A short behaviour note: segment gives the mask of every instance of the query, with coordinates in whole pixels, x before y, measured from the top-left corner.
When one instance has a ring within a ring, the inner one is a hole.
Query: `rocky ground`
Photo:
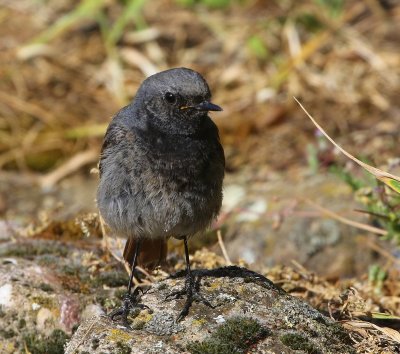
[[[290,353],[297,348],[306,348],[312,352],[338,352],[332,345],[343,346],[343,353],[352,351],[349,340],[328,342],[332,329],[339,330],[340,325],[325,317],[301,300],[284,294],[266,280],[253,282],[248,271],[233,277],[202,277],[201,290],[218,306],[212,310],[201,304],[194,304],[187,319],[178,324],[174,322],[183,300],[162,302],[165,293],[182,285],[182,279],[164,280],[168,274],[161,270],[146,278],[151,287],[143,297],[143,302],[149,305],[153,313],[142,311],[133,321],[131,331],[109,321],[104,315],[120,304],[127,283],[127,273],[115,257],[105,251],[97,216],[87,211],[95,210],[93,199],[96,183],[95,177],[89,184],[76,177],[63,182],[57,192],[47,192],[26,188],[8,197],[14,208],[9,210],[9,219],[15,219],[14,223],[2,222],[0,256],[0,306],[3,326],[1,332],[1,353],[29,352],[33,354],[50,353],[62,353],[69,339],[68,353],[95,353],[110,352],[129,353],[128,348],[135,348],[133,352],[178,352],[190,349],[195,353],[212,353],[219,344],[218,333],[244,322],[251,328],[257,329],[247,348],[234,350],[251,350],[255,353]],[[352,202],[347,187],[332,176],[292,176],[292,184],[280,179],[278,175],[272,175],[268,180],[258,179],[256,175],[227,175],[223,212],[215,227],[222,230],[228,255],[232,261],[260,271],[292,293],[310,301],[312,305],[327,313],[326,303],[337,301],[343,288],[325,283],[301,269],[296,273],[287,268],[271,269],[275,264],[285,265],[303,264],[317,272],[334,278],[339,274],[362,274],[373,257],[373,251],[358,247],[357,230],[331,220],[324,219],[303,201],[304,190],[310,198],[337,211],[341,210],[344,200]],[[194,268],[216,268],[226,265],[227,261],[211,252],[202,250],[203,245],[221,254],[214,231],[203,237],[191,240],[192,259]],[[164,268],[169,273],[182,268],[181,244],[171,242],[169,261]],[[43,211],[29,227],[20,227],[31,215],[29,199],[34,210],[39,206]],[[123,244],[110,238],[107,243],[117,258]],[[162,335],[153,328],[156,321],[167,327],[156,329],[166,334]],[[337,313],[342,313],[343,302],[336,305]],[[363,310],[377,309],[366,305]],[[328,202],[329,193],[336,194]],[[390,340],[384,347],[391,348]]]
[[[96,316],[82,324],[69,342],[66,350],[66,354],[81,353],[100,353],[104,352],[117,353],[196,353],[200,354],[215,353],[294,353],[298,352],[313,353],[354,353],[349,336],[341,326],[324,316],[304,302],[287,294],[261,275],[240,267],[226,267],[207,271],[196,271],[197,278],[201,293],[213,304],[214,308],[210,308],[202,304],[193,303],[188,316],[179,322],[175,322],[185,300],[164,301],[165,297],[171,292],[181,289],[184,284],[184,278],[164,280],[155,284],[143,295],[142,300],[152,310],[142,310],[132,322],[130,330],[117,325],[104,316]]]
[[[349,321],[358,313],[367,314],[380,308],[362,299],[355,289],[365,289],[365,285],[354,283],[352,292],[327,282],[302,268],[298,272],[285,267],[270,268],[263,273],[274,282],[246,268],[222,267],[227,263],[224,259],[204,249],[193,254],[191,260],[199,281],[200,291],[216,307],[212,309],[194,302],[187,317],[179,324],[175,321],[184,303],[184,298],[164,302],[167,294],[183,286],[183,277],[170,278],[161,269],[142,278],[147,285],[141,301],[151,309],[135,313],[130,318],[130,329],[109,321],[105,315],[119,306],[126,290],[127,274],[121,264],[101,247],[101,239],[81,233],[81,237],[65,241],[75,228],[66,224],[54,224],[41,231],[43,238],[56,230],[62,235],[59,240],[38,238],[34,236],[3,239],[0,250],[0,283],[1,353],[62,354],[67,343],[67,353],[156,353],[160,352],[223,353],[221,343],[228,343],[228,353],[351,353],[355,352],[364,353],[366,348],[383,349],[385,353],[397,353],[394,332],[383,335],[381,327],[368,328],[368,322]],[[165,267],[171,271],[182,268],[182,262],[175,263],[171,260]],[[343,327],[331,318],[342,318]],[[361,324],[365,333],[358,331]],[[203,268],[213,269],[204,273]]]
[[[120,299],[125,290],[126,275],[116,263],[111,261],[109,265],[100,264],[95,254],[54,241],[37,241],[11,244],[1,250],[0,281],[2,330],[1,353],[62,353],[66,344],[66,353],[174,353],[182,352],[199,353],[294,353],[301,349],[307,353],[355,353],[347,332],[341,326],[314,309],[304,301],[287,294],[261,275],[243,268],[233,267],[218,268],[205,272],[195,270],[201,293],[216,307],[210,308],[194,302],[187,317],[178,323],[176,319],[184,303],[183,299],[164,301],[167,294],[181,288],[184,281],[182,277],[157,281],[146,289],[141,301],[151,308],[132,315],[130,329],[110,321],[105,313],[120,305]]]

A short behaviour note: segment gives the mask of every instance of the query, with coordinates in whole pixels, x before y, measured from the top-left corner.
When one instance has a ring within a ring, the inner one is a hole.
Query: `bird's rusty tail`
[[[154,239],[156,240],[143,239],[141,244],[139,257],[138,258],[138,265],[143,267],[147,269],[153,269],[160,264],[166,260],[167,252],[167,240],[163,239]],[[138,241],[131,237],[127,239],[124,250],[123,255],[124,260],[128,262],[132,266],[135,250],[136,242]]]

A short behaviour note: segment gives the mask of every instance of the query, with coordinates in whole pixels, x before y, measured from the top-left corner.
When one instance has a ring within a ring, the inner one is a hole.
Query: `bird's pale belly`
[[[170,186],[156,189],[153,183],[152,188],[139,188],[135,185],[129,189],[131,193],[121,193],[103,200],[101,212],[104,219],[117,234],[123,237],[146,238],[157,238],[190,236],[202,231],[208,227],[219,211],[223,194],[211,190],[199,192],[193,191],[193,187],[181,188],[174,188]]]

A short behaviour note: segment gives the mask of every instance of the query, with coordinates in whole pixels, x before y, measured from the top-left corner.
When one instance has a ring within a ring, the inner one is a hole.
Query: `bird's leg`
[[[137,260],[140,252],[140,248],[141,242],[139,239],[136,244],[134,256],[132,264],[130,277],[128,285],[127,292],[124,296],[122,306],[112,311],[109,315],[112,321],[120,319],[124,326],[129,327],[127,317],[131,309],[138,308],[140,309],[147,308],[147,306],[139,303],[140,298],[138,298],[136,289],[132,295],[131,291],[132,289],[134,272],[137,264]]]
[[[186,295],[186,300],[184,306],[177,319],[178,322],[182,320],[188,313],[193,301],[200,302],[214,309],[214,307],[205,297],[200,294],[199,289],[199,284],[196,284],[193,274],[190,267],[189,255],[187,238],[186,235],[183,239],[184,243],[185,254],[186,266],[186,270],[185,285],[183,289],[175,291],[167,295],[166,300],[170,298],[174,298],[175,299],[180,298],[184,295]]]

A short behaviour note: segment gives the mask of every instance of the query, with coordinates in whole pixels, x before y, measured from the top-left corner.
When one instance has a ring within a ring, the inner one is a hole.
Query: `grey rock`
[[[118,353],[118,352],[143,354],[152,353],[279,353],[355,353],[346,331],[341,326],[322,314],[300,299],[290,296],[263,276],[246,269],[233,266],[211,270],[195,270],[201,292],[215,307],[213,309],[194,302],[188,316],[179,323],[175,321],[184,303],[184,299],[165,301],[166,294],[182,288],[184,284],[184,277],[169,278],[151,286],[149,290],[142,296],[142,300],[151,310],[144,309],[132,319],[131,328],[126,328],[109,320],[107,316],[96,316],[82,323],[66,347],[66,354],[91,353]]]

